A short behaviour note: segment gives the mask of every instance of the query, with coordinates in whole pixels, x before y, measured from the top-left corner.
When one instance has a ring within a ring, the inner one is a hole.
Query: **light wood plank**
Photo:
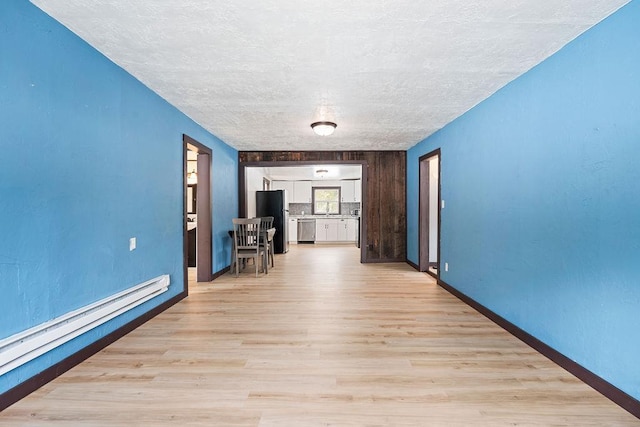
[[[403,264],[358,264],[359,252],[355,247],[293,245],[289,254],[277,255],[274,269],[256,279],[250,272],[235,278],[231,273],[207,284],[190,283],[190,297],[0,414],[0,425],[121,426],[141,425],[274,426],[412,426],[613,425],[624,426],[639,425],[638,420],[437,286],[432,278]]]

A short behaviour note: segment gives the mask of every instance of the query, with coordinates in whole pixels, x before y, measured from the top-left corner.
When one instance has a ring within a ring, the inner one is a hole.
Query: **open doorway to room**
[[[275,232],[287,241],[281,246],[288,249],[279,252],[276,245],[276,254],[285,253],[299,244],[333,246],[352,246],[354,251],[360,252],[360,261],[364,261],[366,218],[362,215],[366,194],[363,189],[366,182],[366,161],[300,161],[298,162],[256,162],[241,164],[239,170],[240,202],[240,215],[248,217],[261,216],[261,209],[256,202],[258,193],[265,189],[264,183],[268,181],[271,192],[283,191],[286,196],[286,218],[282,233]],[[330,202],[318,200],[318,192],[328,188],[337,189],[332,211],[319,211],[317,205]]]
[[[209,282],[212,278],[212,239],[211,196],[211,150],[188,136],[183,134],[184,182],[184,258],[185,278],[202,282]]]
[[[428,273],[437,278],[439,277],[440,228],[440,149],[437,149],[419,158],[419,270]]]
[[[187,149],[186,155],[187,165],[187,169],[186,209],[187,243],[187,266],[190,273],[190,280],[195,280],[195,270],[197,266],[196,246],[197,228],[197,183],[198,179],[197,170],[197,152]]]

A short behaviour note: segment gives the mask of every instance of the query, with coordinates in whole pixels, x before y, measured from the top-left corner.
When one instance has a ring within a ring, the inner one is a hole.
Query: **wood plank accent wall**
[[[301,162],[344,162],[365,161],[367,166],[366,181],[363,188],[366,192],[365,203],[361,212],[362,219],[366,224],[364,239],[365,251],[364,262],[406,262],[406,151],[400,151],[278,151],[266,152],[239,152],[240,172],[244,171],[243,164],[261,162],[276,163],[280,166],[295,165]],[[241,188],[241,204],[240,211],[243,212],[244,196],[244,188]]]

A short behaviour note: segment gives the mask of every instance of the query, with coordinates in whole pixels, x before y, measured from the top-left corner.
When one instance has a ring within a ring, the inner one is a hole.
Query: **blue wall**
[[[237,212],[237,152],[206,131],[54,20],[25,0],[3,0],[0,4],[0,200],[0,339],[8,336],[162,274],[171,274],[171,286],[167,293],[39,358],[0,377],[0,393],[5,391],[183,291],[183,132],[212,149],[213,227],[213,271],[219,271],[229,264],[228,228]],[[135,235],[138,249],[129,252],[128,240]]]
[[[441,175],[442,197],[446,204],[441,214],[441,263],[449,263],[449,272],[441,271],[441,279],[634,397],[640,398],[640,175],[640,1],[632,2],[554,55],[418,145],[408,150],[408,259],[418,263],[418,158],[436,148],[441,148]]]

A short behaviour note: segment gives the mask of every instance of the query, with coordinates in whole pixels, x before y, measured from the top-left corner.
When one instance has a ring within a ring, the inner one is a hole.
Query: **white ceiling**
[[[239,150],[403,150],[413,146],[561,48],[565,44],[629,1],[625,0],[436,0],[432,1],[332,0],[305,2],[297,0],[268,0],[224,1],[200,0],[31,0],[37,5],[212,133]],[[331,137],[314,136],[309,124],[318,119],[334,120],[339,126]]]
[[[361,179],[361,165],[340,165],[336,164],[328,165],[320,165],[307,166],[309,165],[301,166],[267,167],[262,169],[266,176],[273,180],[340,180]]]

